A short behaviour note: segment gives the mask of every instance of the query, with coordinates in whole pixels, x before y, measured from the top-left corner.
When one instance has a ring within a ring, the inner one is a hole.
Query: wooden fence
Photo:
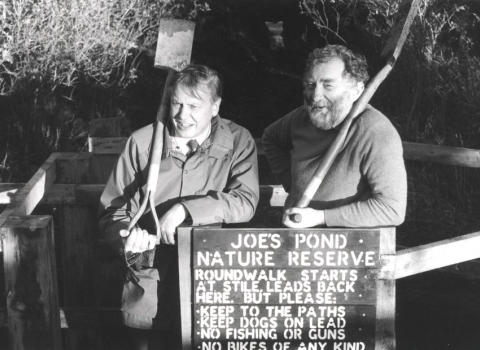
[[[0,217],[0,249],[3,253],[5,287],[6,291],[6,308],[0,311],[0,327],[8,327],[11,349],[78,349],[81,343],[84,347],[102,349],[102,330],[122,327],[119,307],[123,274],[122,261],[105,246],[97,224],[97,209],[99,198],[116,157],[126,141],[126,137],[112,137],[123,129],[115,118],[91,122],[90,153],[53,153],[26,184],[0,184],[0,205],[5,205]],[[385,270],[390,272],[393,280],[480,257],[480,231],[460,237],[410,249],[398,250],[396,256],[388,262],[389,266]],[[480,150],[424,145],[404,142],[404,158],[468,167],[480,168]],[[281,186],[261,185],[261,204],[278,207],[283,205],[286,194]],[[259,155],[263,153],[259,142]]]

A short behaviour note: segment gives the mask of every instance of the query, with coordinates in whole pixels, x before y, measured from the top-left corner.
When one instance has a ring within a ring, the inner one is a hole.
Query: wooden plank
[[[96,254],[96,244],[98,232],[96,229],[98,222],[96,218],[97,206],[63,205],[57,209],[60,224],[61,262],[62,266],[63,298],[65,307],[97,307],[95,288],[99,269]],[[93,328],[69,329],[65,337],[66,349],[73,350],[79,349],[79,344],[83,344],[90,349],[101,349],[101,331]]]
[[[53,184],[45,194],[40,203],[58,205],[67,204],[90,205],[95,205],[99,203],[99,200],[105,186],[104,184]],[[260,185],[260,205],[276,207],[282,207],[288,195],[281,185]],[[0,204],[9,204],[11,200],[11,196],[6,193],[14,193],[22,188],[23,184],[16,184],[0,183]]]
[[[282,185],[260,185],[260,195],[259,206],[283,207],[288,195],[285,191]]]
[[[62,153],[62,156],[58,158],[57,163],[57,169],[58,167],[57,176],[57,183],[70,184],[89,183],[90,162],[93,156],[91,153],[83,152],[77,153]]]
[[[0,204],[9,204],[12,202],[15,195],[18,191],[20,189],[26,184],[23,183],[0,183]]]
[[[216,329],[215,338],[223,344],[223,349],[231,349],[230,342],[237,340],[241,340],[245,329],[253,330],[253,334],[257,333],[252,325],[259,320],[263,320],[263,328],[272,329],[272,323],[277,323],[275,329],[278,335],[274,338],[276,342],[283,342],[290,341],[290,349],[308,349],[308,343],[304,339],[327,341],[328,328],[335,333],[335,328],[331,323],[330,327],[326,327],[327,319],[336,319],[338,327],[343,334],[336,339],[345,342],[356,342],[373,343],[375,328],[376,307],[372,305],[356,305],[331,307],[331,316],[326,318],[326,311],[322,317],[320,310],[317,317],[306,316],[307,312],[302,306],[294,305],[288,305],[289,312],[286,312],[287,308],[277,309],[282,310],[275,315],[272,308],[263,304],[255,304],[258,308],[258,314],[253,320],[244,316],[236,316],[233,312],[229,312],[228,305],[217,309],[220,314],[214,318],[210,314],[212,306],[196,306],[194,312],[194,324],[199,324],[201,328]],[[299,324],[303,324],[305,328],[309,327],[309,332],[303,333],[305,337],[294,346],[288,337],[291,333],[291,328],[286,326],[295,318]],[[194,335],[195,342],[200,343],[202,339],[202,332]],[[340,309],[344,317],[333,318],[335,311]],[[218,327],[217,323],[228,322],[228,327]],[[242,349],[258,349],[258,341],[256,346],[247,346]],[[314,309],[321,310],[317,306],[309,310],[311,316]],[[298,347],[300,342],[307,343],[304,347]],[[361,345],[349,349],[364,349]],[[260,340],[268,344],[269,338]],[[323,349],[332,349],[333,347],[328,347],[324,345]],[[348,349],[340,345],[339,349]],[[322,349],[318,345],[316,349]],[[204,331],[204,335],[209,333]],[[277,348],[282,348],[277,344]]]
[[[42,198],[39,204],[51,204],[55,205],[68,204],[75,204],[77,201],[78,192],[76,195],[76,191],[81,191],[80,196],[84,197],[84,191],[90,192],[95,191],[100,193],[103,191],[104,185],[97,185],[96,189],[93,184],[85,189],[75,185],[69,184],[52,184]],[[23,188],[25,184],[4,183],[0,183],[0,204],[8,204],[12,203],[15,194]]]
[[[76,329],[80,330],[85,329],[107,329],[124,328],[122,317],[122,310],[118,307],[63,307],[59,309],[58,317],[60,321],[60,325],[62,329],[69,329],[71,330]],[[8,328],[7,313],[5,309],[0,309],[0,328]]]
[[[64,205],[58,209],[60,219],[61,245],[63,272],[64,294],[65,305],[70,307],[89,306],[95,306],[95,290],[94,277],[96,273],[96,244],[98,237],[98,226],[96,218],[97,209],[90,206]]]
[[[66,204],[58,207],[57,213],[60,225],[58,238],[61,246],[61,253],[63,292],[64,305],[70,307],[97,307],[95,288],[99,269],[96,253],[96,243],[98,236],[98,221],[97,214],[98,202],[87,205]],[[95,178],[92,174],[96,171],[93,162],[95,155],[86,152],[65,154],[58,162],[58,171],[57,182],[63,184],[70,184],[75,185],[95,183]],[[100,331],[92,328],[88,329],[69,329],[65,337],[65,343],[66,349],[77,350],[82,343],[86,347],[93,349],[101,349],[101,338]]]
[[[113,117],[111,118],[102,118],[92,119],[89,123],[89,135],[92,137],[109,137],[128,136],[131,132],[128,120],[123,117]]]
[[[402,142],[403,146],[405,159],[422,161],[438,163],[450,165],[480,168],[480,150],[455,147],[450,147],[408,142]],[[90,152],[101,154],[119,154],[123,149],[127,141],[127,137],[114,137],[112,138],[90,138],[89,142]],[[264,155],[264,149],[260,138],[256,138],[257,152],[258,155]]]
[[[284,348],[314,348],[321,339],[323,348],[348,348],[374,349],[377,294],[376,290],[379,254],[380,229],[305,229],[301,230],[281,229],[214,229],[194,228],[192,238],[192,245],[193,311],[193,348],[207,348],[215,344],[219,348],[239,348],[241,340],[245,348],[259,347],[267,349]],[[388,252],[396,247],[391,241],[383,251]],[[348,261],[355,255],[355,261]]]
[[[407,159],[424,161],[477,168],[480,167],[480,150],[432,145],[408,142],[403,142],[404,156]],[[125,118],[104,118],[102,119],[94,119],[90,123],[89,152],[100,154],[119,154],[123,149],[130,133],[130,131],[126,124]],[[259,155],[263,155],[264,151],[261,138],[256,138],[257,151]],[[399,30],[405,27],[399,26]],[[387,44],[385,50],[389,49]]]
[[[35,207],[40,201],[51,185],[55,181],[56,175],[56,160],[60,153],[53,153],[44,163],[31,178],[15,195],[10,201],[10,203],[7,207],[0,215],[0,226],[1,228],[10,215],[27,215],[31,213]]]
[[[122,310],[118,307],[64,307],[60,309],[61,327],[64,329],[97,329],[120,328],[124,327],[122,319]]]
[[[378,252],[382,255],[389,255],[396,254],[396,232],[395,227],[383,227],[381,228],[380,229],[380,252]]]
[[[14,196],[7,195],[9,203],[5,209],[0,214],[0,229],[10,216],[11,215],[29,215],[42,198],[56,178],[56,159],[59,157],[60,153],[53,153],[43,164],[26,184],[16,192]],[[2,245],[0,242],[0,253],[3,249]]]
[[[458,166],[462,166],[476,168],[480,168],[480,150],[454,147],[448,147],[424,144],[407,142],[403,142],[404,154],[405,159],[430,162]]]
[[[101,195],[105,187],[105,184],[94,184],[88,185],[76,185],[74,193],[75,199],[75,204],[80,205],[98,205],[100,200]]]
[[[178,245],[178,253],[179,271],[182,271],[179,275],[179,287],[182,292],[180,296],[181,314],[182,350],[192,350],[192,281],[191,270],[192,266],[191,259],[191,234],[192,228],[188,227],[180,227],[177,229]]]
[[[58,171],[57,172],[57,183],[68,184],[104,184],[106,183],[116,161],[119,156],[114,154],[106,155],[100,155],[84,152],[78,153],[65,153],[64,156],[58,159],[57,164]]]
[[[91,166],[90,177],[88,183],[93,184],[104,184],[107,182],[110,175],[116,163],[118,158],[118,154],[95,154],[91,161]]]
[[[395,289],[394,272],[396,257],[396,234],[395,227],[384,227],[380,229],[380,250],[382,267],[377,282],[377,297],[375,350],[395,350]]]
[[[219,271],[212,269],[196,268],[195,273],[198,278],[194,284],[194,290],[198,290],[205,281],[213,281],[209,277],[214,274],[216,277],[229,276],[234,276],[236,282],[225,281],[222,283],[217,283],[210,287],[209,291],[216,293],[222,293],[232,303],[241,304],[244,297],[237,292],[241,288],[256,292],[268,294],[268,305],[298,304],[301,298],[296,299],[295,296],[279,293],[280,284],[273,280],[265,280],[261,278],[252,282],[248,279],[252,276],[260,277],[266,267],[260,267],[256,270],[251,270],[250,273],[240,273],[239,266],[233,266],[234,270],[230,270],[224,274],[225,270]],[[355,290],[355,293],[335,293],[335,304],[344,305],[374,305],[377,297],[375,293],[377,274],[377,270],[371,269],[358,269],[354,274],[355,281],[350,281],[344,285],[340,285],[339,289]],[[307,275],[304,271],[307,267],[303,267],[303,270],[295,269],[288,269],[277,273],[277,269],[262,278],[274,278],[278,277],[285,278],[286,281],[299,281]],[[324,281],[314,281],[308,283],[308,291],[314,296],[322,294],[329,285],[329,283]],[[318,276],[323,272],[324,268],[318,270],[311,266],[311,272],[309,276]],[[259,299],[254,301],[255,305],[260,305],[265,306],[265,302]],[[343,271],[344,270],[351,267],[342,267]],[[242,328],[240,324],[238,328]]]
[[[480,231],[477,232],[413,248],[402,250],[397,252],[395,272],[395,279],[397,279],[455,264],[469,260],[480,258]]]
[[[339,229],[304,229],[300,230],[284,229],[274,229],[275,235],[265,236],[268,229],[254,229],[247,228],[238,230],[238,237],[235,243],[231,241],[231,235],[225,235],[225,229],[196,229],[194,252],[202,251],[201,260],[193,260],[193,268],[207,264],[214,261],[215,252],[222,251],[226,252],[231,251],[228,261],[229,268],[242,268],[243,264],[250,265],[246,262],[257,264],[258,268],[273,266],[287,266],[291,269],[304,269],[306,265],[315,268],[341,268],[371,269],[380,267],[378,260],[380,241],[378,229],[351,229],[347,228]],[[262,241],[273,239],[268,237],[275,237],[275,248],[261,260],[255,259],[255,254]],[[302,250],[302,255],[297,253]],[[344,252],[349,252],[346,256]]]
[[[395,329],[395,280],[389,279],[385,279],[383,280],[378,280],[377,287],[377,300],[376,323],[375,350],[395,350],[396,346]]]
[[[396,234],[395,227],[384,227],[380,229],[380,261],[381,265],[380,272],[378,278],[381,279],[394,279],[394,273],[396,257]]]
[[[10,216],[0,230],[4,248],[3,258],[4,262],[7,302],[8,324],[11,349],[61,349],[60,317],[56,270],[55,251],[52,216]]]
[[[90,152],[97,154],[120,154],[124,148],[128,137],[88,137],[88,148]]]

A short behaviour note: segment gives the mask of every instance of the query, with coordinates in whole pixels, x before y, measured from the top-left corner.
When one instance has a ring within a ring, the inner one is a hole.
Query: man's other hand
[[[293,208],[289,208],[285,210],[282,221],[285,226],[292,228],[306,228],[313,227],[321,225],[325,225],[324,210],[317,210],[310,208],[301,208],[295,207]],[[291,215],[295,214],[301,214],[301,221],[297,223],[293,221]]]
[[[161,242],[172,245],[176,243],[174,237],[176,229],[179,225],[183,223],[188,216],[188,213],[185,207],[181,204],[177,203],[160,218],[159,223],[160,230],[161,236]]]
[[[125,251],[135,253],[141,253],[147,250],[150,250],[154,248],[156,243],[156,235],[151,235],[145,230],[138,228],[133,228],[130,233],[128,230],[120,230],[120,236],[125,238]]]

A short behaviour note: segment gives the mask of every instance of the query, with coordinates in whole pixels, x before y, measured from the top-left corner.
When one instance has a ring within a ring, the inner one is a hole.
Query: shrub
[[[143,62],[153,62],[160,17],[189,18],[195,16],[200,7],[190,0],[71,0],[67,1],[49,0],[0,0],[0,104],[2,128],[0,134],[0,181],[11,180],[13,172],[20,175],[17,181],[28,179],[32,171],[54,150],[71,151],[85,150],[87,125],[89,120],[96,117],[109,117],[122,115],[121,104],[126,89],[137,81]]]
[[[391,74],[381,85],[371,102],[390,117],[405,141],[457,147],[480,148],[480,88],[480,62],[478,55],[480,48],[475,46],[474,34],[479,22],[479,16],[467,6],[468,2],[461,6],[454,1],[444,0],[421,0],[419,9],[402,52]],[[474,169],[413,162],[407,162],[409,178],[409,198],[407,220],[403,229],[415,233],[419,239],[431,240],[435,235],[444,234],[452,235],[466,233],[465,229],[478,229],[480,222],[474,213],[480,202],[479,173]],[[372,75],[380,70],[383,61],[379,59],[381,51],[388,38],[400,1],[301,0],[301,7],[304,13],[312,19],[325,43],[344,43],[364,53],[371,65]],[[404,239],[412,239],[406,234]]]
[[[152,51],[156,42],[160,17],[193,16],[195,9],[194,3],[185,0],[181,1],[125,0],[76,0],[66,1],[44,0],[11,0],[0,3],[3,11],[3,22],[0,30],[1,46],[0,95],[10,95],[32,81],[51,84],[53,90],[58,86],[72,87],[82,79],[92,79],[95,83],[105,87],[116,85],[124,86],[135,79],[138,63],[138,55],[144,51]]]

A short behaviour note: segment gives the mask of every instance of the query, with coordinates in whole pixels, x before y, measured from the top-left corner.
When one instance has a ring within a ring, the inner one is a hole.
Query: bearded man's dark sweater
[[[407,197],[407,181],[400,136],[388,118],[374,108],[368,105],[364,112],[356,118],[351,126],[343,147],[331,167],[327,175],[308,206],[315,209],[325,210],[325,222],[328,227],[368,227],[398,225],[404,221]],[[310,120],[307,110],[302,106],[294,110],[268,127],[265,131],[263,137],[264,150],[272,170],[289,194],[285,204],[285,208],[293,207],[299,200],[318,166],[319,162],[338,133],[341,125],[326,131],[315,128]]]

